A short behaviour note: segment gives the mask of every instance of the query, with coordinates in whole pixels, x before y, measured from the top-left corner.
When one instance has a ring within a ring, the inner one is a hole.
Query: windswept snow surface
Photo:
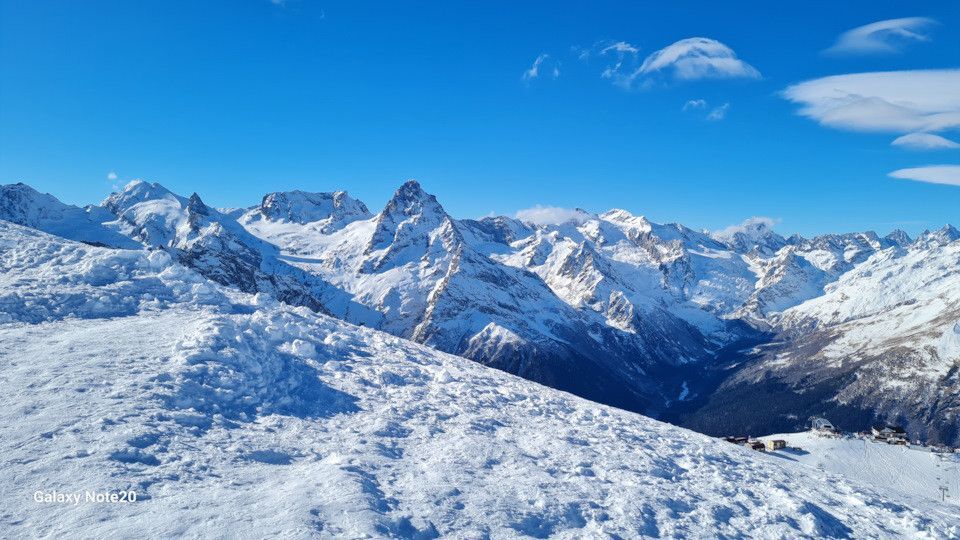
[[[948,538],[960,535],[956,508],[922,497],[870,488],[856,482],[568,395],[383,333],[275,302],[264,294],[251,295],[225,289],[159,252],[114,250],[79,244],[0,221],[0,316],[0,375],[7,403],[0,410],[0,491],[0,536],[185,537],[566,537],[887,537]],[[36,503],[34,493],[135,490],[137,503]]]

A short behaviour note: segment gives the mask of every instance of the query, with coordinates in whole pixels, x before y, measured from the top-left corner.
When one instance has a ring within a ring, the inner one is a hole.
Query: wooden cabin
[[[786,448],[787,444],[785,440],[777,439],[771,440],[766,441],[766,446],[768,450],[773,451],[780,450]]]
[[[875,426],[871,428],[871,433],[875,439],[890,442],[902,440],[905,445],[907,441],[907,436],[905,430],[898,426],[887,425],[885,426]],[[901,444],[898,441],[897,444]]]

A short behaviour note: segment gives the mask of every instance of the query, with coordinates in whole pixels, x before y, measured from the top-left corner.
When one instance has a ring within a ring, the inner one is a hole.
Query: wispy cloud
[[[955,149],[960,148],[960,144],[944,137],[938,135],[927,133],[911,133],[895,138],[891,145],[913,150],[934,150]]]
[[[694,37],[678,41],[647,56],[642,62],[638,62],[638,48],[626,42],[617,42],[601,49],[600,54],[606,56],[614,56],[617,61],[602,72],[602,76],[623,87],[648,86],[654,76],[665,75],[677,80],[689,81],[704,79],[739,78],[761,78],[760,72],[754,67],[739,59],[734,51],[726,45],[716,40],[702,37]]]
[[[690,110],[699,109],[703,109],[707,107],[707,102],[703,99],[692,99],[694,100],[689,100],[683,105],[682,110],[684,113]]]
[[[119,178],[118,177],[117,173],[114,171],[109,171],[106,176],[107,180],[111,181],[115,181]]]
[[[878,72],[838,75],[808,81],[793,85],[781,92],[787,100],[802,105],[798,113],[829,127],[853,130],[903,133],[916,132],[933,132],[960,127],[960,69],[926,70]]]
[[[589,213],[581,209],[570,209],[566,208],[537,205],[533,207],[517,211],[515,217],[522,221],[539,225],[555,225],[572,221],[579,223],[586,221],[592,217]]]
[[[717,107],[713,108],[710,112],[706,117],[707,120],[712,121],[718,121],[724,119],[730,107],[730,103],[725,103]]]
[[[554,79],[558,78],[560,74],[560,64],[548,54],[543,53],[537,56],[530,68],[523,72],[522,79],[528,81],[544,76]]]
[[[596,47],[600,56],[611,58],[613,59],[613,63],[606,66],[601,73],[602,78],[611,80],[615,84],[629,89],[633,81],[632,74],[636,72],[639,64],[638,58],[639,48],[624,41],[614,42],[614,43],[601,45]],[[581,60],[587,57],[581,54]]]
[[[888,174],[893,178],[930,183],[960,186],[960,165],[931,165],[927,166],[899,169]]]
[[[708,121],[719,121],[724,119],[730,108],[730,102],[726,102],[721,105],[710,108],[709,112],[702,118]],[[684,112],[707,109],[709,106],[708,102],[704,99],[692,99],[694,100],[689,100],[683,105],[682,110]]]
[[[823,52],[830,54],[855,55],[860,54],[887,54],[900,52],[901,47],[906,43],[929,41],[929,36],[921,31],[937,23],[934,19],[923,17],[909,17],[879,21],[852,29],[841,34],[835,44]]]

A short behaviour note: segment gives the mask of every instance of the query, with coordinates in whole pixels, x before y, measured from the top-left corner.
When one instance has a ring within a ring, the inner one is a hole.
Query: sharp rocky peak
[[[444,209],[433,195],[426,193],[416,181],[410,180],[403,184],[396,192],[377,217],[377,232],[395,229],[402,224],[414,222],[426,225],[437,225],[448,217]]]
[[[444,212],[442,207],[434,196],[425,192],[417,181],[413,180],[409,180],[399,187],[384,209],[380,214],[397,213],[402,213],[409,216],[419,214],[428,211]]]
[[[903,247],[909,245],[912,241],[911,237],[904,231],[900,229],[896,229],[887,235],[884,239],[898,246]]]
[[[189,198],[187,208],[188,211],[202,215],[206,215],[210,213],[209,209],[202,200],[198,194],[195,191]]]
[[[410,180],[402,185],[383,209],[377,216],[375,228],[366,249],[366,253],[387,249],[376,260],[366,266],[367,270],[385,268],[393,264],[402,264],[412,257],[420,257],[433,246],[444,246],[443,251],[451,252],[458,251],[463,248],[463,238],[454,220],[447,214],[434,196],[425,192],[416,181]]]
[[[951,224],[946,224],[937,232],[943,235],[947,236],[954,240],[960,239],[960,231]]]
[[[932,242],[940,244],[946,244],[960,239],[960,231],[950,224],[946,224],[941,228],[935,231],[924,231],[916,240],[917,243],[927,243]]]

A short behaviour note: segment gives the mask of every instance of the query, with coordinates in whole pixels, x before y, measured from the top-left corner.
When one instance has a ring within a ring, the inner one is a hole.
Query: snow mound
[[[239,319],[223,318],[205,321],[193,333],[179,340],[174,346],[174,367],[171,371],[172,391],[166,397],[166,403],[173,408],[191,410],[237,420],[249,420],[261,414],[293,415],[305,418],[315,418],[336,413],[355,411],[354,398],[326,387],[316,377],[317,364],[331,351],[324,349],[325,355],[319,355],[313,342],[319,334],[306,335],[310,325],[303,324],[308,310],[302,308],[300,313],[261,311]]]
[[[0,220],[0,322],[20,321],[34,323],[71,317],[82,318],[97,318],[133,315],[144,309],[161,309],[172,303],[189,302],[200,304],[217,304],[225,301],[225,297],[199,275],[171,261],[171,257],[163,251],[117,250],[70,242],[34,230]]]

